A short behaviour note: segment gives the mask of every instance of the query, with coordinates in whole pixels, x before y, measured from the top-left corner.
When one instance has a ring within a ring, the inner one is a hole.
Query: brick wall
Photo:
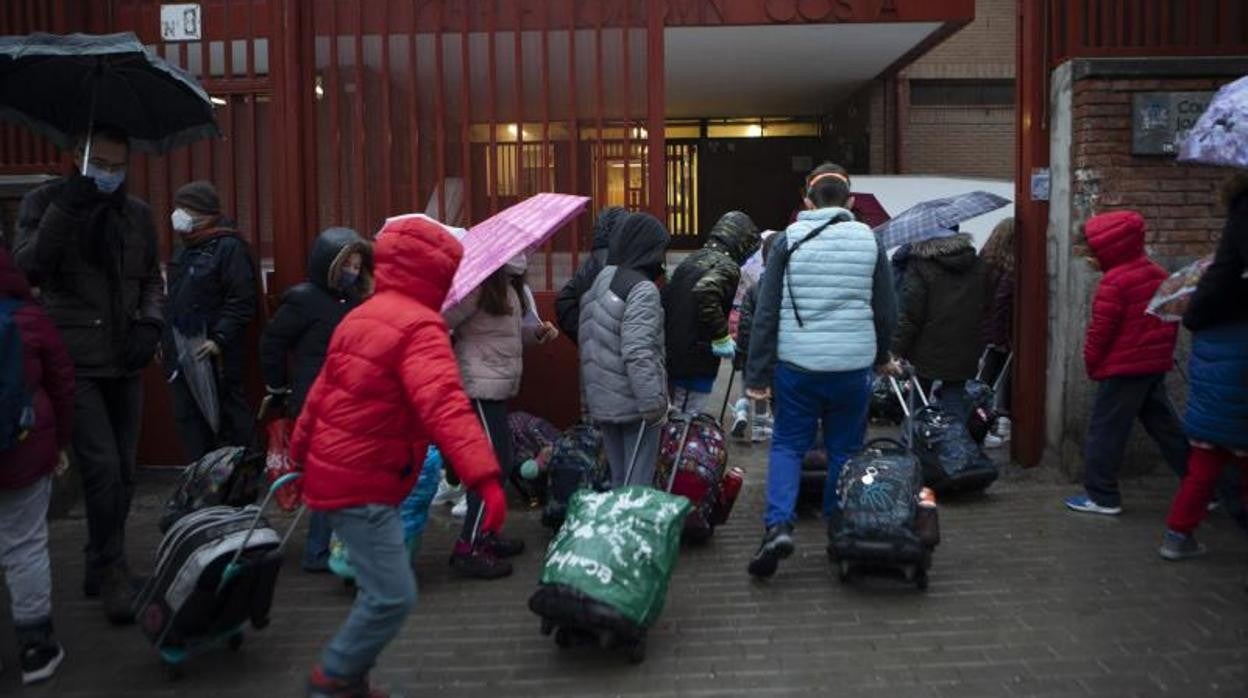
[[[904,137],[906,174],[942,174],[985,177],[1012,180],[1014,176],[1014,111],[1012,107],[996,108],[919,107],[910,106]]]
[[[978,176],[1012,180],[1014,176],[1014,107],[971,108],[935,106],[911,107],[907,109],[903,131],[904,167],[907,174]],[[1015,34],[1016,0],[977,0],[975,20],[905,70],[905,79],[1009,79],[1015,77]]]
[[[1100,212],[1124,208],[1136,209],[1144,216],[1149,226],[1148,241],[1150,253],[1163,262],[1178,262],[1209,253],[1221,231],[1224,214],[1218,202],[1218,188],[1227,171],[1211,167],[1181,165],[1169,156],[1131,156],[1131,94],[1142,91],[1212,91],[1228,80],[1206,79],[1131,80],[1092,79],[1077,81],[1073,87],[1071,156],[1072,184],[1071,228],[1077,255],[1084,251],[1079,232],[1081,222]]]
[[[977,0],[975,20],[907,68],[907,77],[914,79],[957,78],[1013,78],[1015,74],[1015,22],[1017,10],[1017,0]]]

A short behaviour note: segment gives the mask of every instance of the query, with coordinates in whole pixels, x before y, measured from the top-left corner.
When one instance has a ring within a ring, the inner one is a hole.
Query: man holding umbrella
[[[102,596],[107,617],[114,623],[132,622],[131,601],[133,586],[125,559],[124,530],[131,501],[141,413],[141,371],[153,360],[162,332],[165,294],[154,227],[147,204],[126,194],[125,182],[129,149],[127,134],[115,128],[96,124],[88,153],[85,135],[74,152],[76,173],[31,191],[21,203],[15,252],[17,263],[40,290],[44,305],[60,330],[76,369],[72,454],[83,478],[88,520],[87,565],[83,588],[88,597]]]

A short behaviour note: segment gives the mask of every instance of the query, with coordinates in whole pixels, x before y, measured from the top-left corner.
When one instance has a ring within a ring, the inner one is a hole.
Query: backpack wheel
[[[926,570],[920,570],[917,574],[915,580],[916,587],[921,591],[926,591],[928,587],[928,576]]]
[[[544,618],[541,622],[540,629],[540,633],[544,636],[550,636],[554,632],[555,628],[553,621]]]
[[[852,573],[852,564],[847,560],[840,560],[838,568],[838,579],[842,582],[847,582],[851,579]]]
[[[646,642],[644,638],[639,638],[628,647],[628,659],[631,664],[636,665],[643,663],[646,656]]]
[[[229,636],[227,640],[227,646],[230,651],[236,652],[240,650],[244,641],[243,633],[240,631]]]
[[[554,633],[555,644],[559,647],[565,649],[570,647],[573,643],[573,639],[571,630],[564,627],[559,627]]]

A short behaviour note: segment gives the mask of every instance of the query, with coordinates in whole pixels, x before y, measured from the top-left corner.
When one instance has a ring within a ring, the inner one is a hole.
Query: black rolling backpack
[[[922,477],[920,463],[905,445],[892,439],[875,439],[847,461],[841,470],[837,490],[840,506],[829,522],[828,557],[838,565],[840,581],[848,581],[856,571],[868,569],[899,570],[907,580],[916,584],[919,589],[926,589],[932,551],[939,541],[938,513],[934,502],[922,502]]]
[[[902,431],[903,439],[921,463],[923,483],[940,495],[982,491],[995,482],[999,475],[997,466],[973,439],[966,425],[960,422],[937,404],[931,404],[915,377],[909,377],[911,399],[905,398],[895,378],[889,378],[895,394],[902,403],[906,416]],[[913,398],[916,394],[923,406],[915,410]]]

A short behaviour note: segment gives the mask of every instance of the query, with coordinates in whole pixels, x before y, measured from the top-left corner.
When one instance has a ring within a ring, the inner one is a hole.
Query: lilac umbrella
[[[1179,161],[1243,168],[1248,168],[1248,75],[1221,88],[1181,144],[1178,157]]]
[[[444,311],[455,305],[513,257],[541,245],[560,228],[585,209],[590,201],[588,197],[543,192],[504,210],[470,229],[460,238],[464,248],[464,255],[442,309]]]

